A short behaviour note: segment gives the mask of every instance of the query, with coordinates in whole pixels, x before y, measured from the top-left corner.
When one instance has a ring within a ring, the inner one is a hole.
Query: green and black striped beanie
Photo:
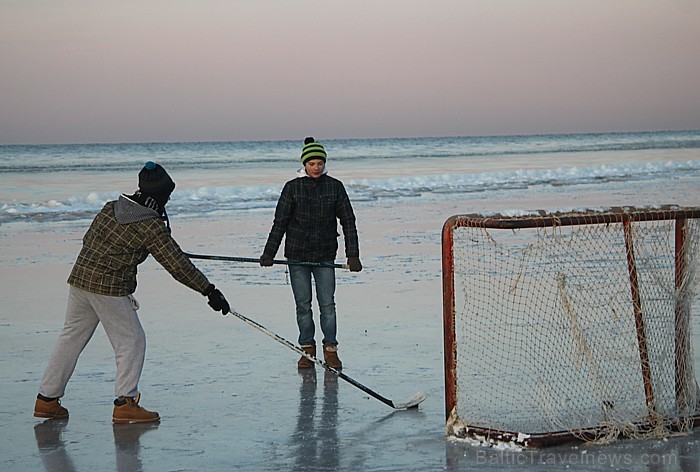
[[[304,145],[302,149],[301,158],[301,162],[304,166],[308,160],[315,159],[320,159],[326,162],[327,156],[326,152],[323,146],[319,143],[315,141],[313,137],[307,137],[304,141]]]

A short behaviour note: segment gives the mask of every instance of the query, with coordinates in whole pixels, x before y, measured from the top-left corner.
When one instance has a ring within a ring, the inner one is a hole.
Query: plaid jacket
[[[83,239],[83,245],[68,280],[68,284],[93,293],[111,296],[124,296],[133,293],[136,289],[137,266],[151,254],[176,280],[202,294],[210,285],[206,277],[196,268],[171,236],[169,229],[154,210],[144,207],[122,195],[119,200],[108,202],[94,219]]]
[[[335,260],[338,248],[337,219],[343,227],[346,257],[359,257],[359,245],[354,213],[349,199],[342,182],[326,174],[316,179],[305,177],[295,178],[285,184],[276,207],[273,225],[264,250],[264,254],[274,257],[281,243],[282,238],[286,233],[284,255],[290,260],[310,262],[325,262]]]

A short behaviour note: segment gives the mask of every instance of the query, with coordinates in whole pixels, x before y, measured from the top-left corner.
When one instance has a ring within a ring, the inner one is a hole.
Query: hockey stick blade
[[[395,403],[391,400],[384,397],[358,382],[344,373],[332,367],[325,362],[307,353],[302,349],[284,338],[270,331],[259,323],[239,313],[231,307],[229,314],[234,316],[260,331],[315,363],[334,374],[389,406],[397,410],[403,410],[413,408],[417,408],[420,403],[428,397],[424,392],[418,392],[404,402],[400,403]]]
[[[417,408],[419,404],[427,398],[427,394],[423,391],[419,391],[405,401],[401,403],[393,403],[395,409],[401,410]]]

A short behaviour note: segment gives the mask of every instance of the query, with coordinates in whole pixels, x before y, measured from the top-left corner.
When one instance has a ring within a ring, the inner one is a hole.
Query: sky
[[[700,2],[693,0],[119,0],[0,0],[0,144],[220,141],[295,139],[310,134],[324,139],[345,138],[497,135],[700,129]]]

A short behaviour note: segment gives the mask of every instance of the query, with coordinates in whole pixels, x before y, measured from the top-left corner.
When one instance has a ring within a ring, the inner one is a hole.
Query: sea
[[[579,134],[358,139],[316,139],[326,146],[328,173],[343,181],[354,204],[401,201],[418,202],[464,199],[477,194],[483,199],[500,198],[514,190],[537,193],[553,188],[574,192],[582,185],[605,192],[612,186],[673,188],[675,181],[695,182],[700,196],[700,130]],[[302,139],[271,141],[27,145],[0,145],[0,226],[24,221],[45,223],[89,219],[108,201],[137,189],[137,174],[147,160],[164,165],[178,185],[169,204],[169,213],[185,217],[274,208],[283,184],[294,176],[298,167]]]

